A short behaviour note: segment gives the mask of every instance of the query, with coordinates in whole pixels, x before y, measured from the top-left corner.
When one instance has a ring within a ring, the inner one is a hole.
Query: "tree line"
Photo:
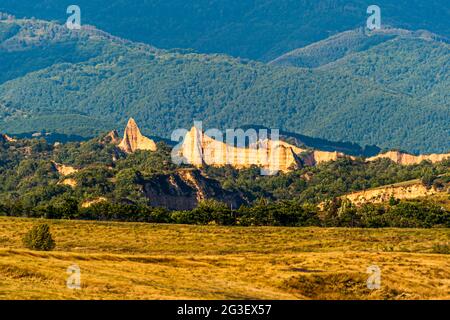
[[[280,201],[269,203],[265,200],[261,200],[251,206],[242,206],[237,209],[232,209],[225,204],[215,200],[206,200],[199,203],[197,207],[192,210],[180,211],[171,211],[164,208],[156,208],[144,205],[105,202],[95,203],[88,207],[83,207],[74,199],[67,199],[58,206],[50,205],[42,205],[31,209],[25,208],[18,202],[13,202],[6,204],[0,204],[0,215],[5,216],[57,219],[110,221],[180,224],[236,226],[277,226],[300,227],[312,226],[325,227],[344,227],[377,228],[388,227],[413,228],[450,227],[450,212],[444,208],[431,201],[422,200],[408,201],[400,201],[393,199],[387,204],[367,204],[357,207],[347,200],[336,198],[325,203],[321,210],[315,205],[293,201]]]

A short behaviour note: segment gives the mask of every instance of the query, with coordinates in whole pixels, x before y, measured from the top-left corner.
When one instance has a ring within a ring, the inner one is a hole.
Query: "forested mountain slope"
[[[286,53],[270,62],[270,64],[276,65],[291,66],[310,68],[316,68],[338,60],[351,54],[366,51],[372,48],[394,39],[406,39],[425,40],[449,43],[450,41],[446,38],[423,30],[419,31],[411,31],[402,29],[390,28],[383,28],[379,30],[370,31],[365,28],[359,28],[357,29],[343,32],[313,44]]]
[[[211,1],[199,0],[160,0],[138,1],[108,0],[79,0],[75,3],[81,7],[82,24],[90,24],[118,36],[137,41],[141,41],[162,48],[193,48],[203,53],[222,53],[247,58],[269,61],[282,54],[326,38],[340,32],[365,26],[368,15],[366,11],[369,5],[377,4],[381,8],[383,25],[415,30],[426,29],[444,36],[450,36],[450,14],[448,0],[379,0],[375,2],[368,0],[216,0]],[[10,12],[18,17],[35,17],[40,19],[53,20],[63,23],[67,20],[66,8],[74,3],[69,0],[48,0],[44,1],[28,0],[1,0],[0,11]]]
[[[128,42],[91,28],[75,33],[53,23],[28,20],[0,22],[3,37],[0,47],[0,58],[4,72],[0,89],[0,131],[16,134],[44,130],[88,137],[104,131],[123,126],[129,117],[134,117],[141,125],[145,134],[169,138],[174,128],[191,128],[193,120],[204,120],[204,128],[217,127],[221,129],[258,125],[336,141],[349,141],[361,144],[378,145],[383,148],[400,148],[410,152],[445,152],[449,150],[450,123],[449,74],[450,49],[446,42],[420,38],[394,38],[364,51],[355,53],[317,69],[272,66],[222,55],[207,55],[187,52],[158,50],[150,46]]]

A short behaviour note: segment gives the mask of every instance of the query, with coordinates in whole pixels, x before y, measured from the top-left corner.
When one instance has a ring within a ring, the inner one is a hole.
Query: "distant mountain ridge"
[[[368,6],[375,4],[370,0],[247,0],[216,0],[212,1],[192,0],[188,1],[182,0],[125,1],[120,0],[77,0],[76,4],[81,8],[83,24],[90,24],[118,36],[168,49],[177,48],[193,48],[203,53],[223,53],[238,57],[268,61],[272,60],[284,53],[319,41],[341,32],[365,26]],[[390,0],[379,0],[375,2],[382,10],[382,25],[414,30],[424,29],[450,38],[450,14],[448,0],[410,0],[406,1]],[[19,18],[32,17],[64,23],[67,19],[66,8],[73,3],[68,0],[48,0],[44,1],[26,0],[1,0],[0,11],[12,13]]]
[[[268,63],[273,65],[290,66],[309,68],[316,68],[338,60],[350,54],[364,51],[388,41],[398,38],[413,39],[418,39],[442,42],[449,44],[450,39],[428,32],[424,30],[414,31],[392,28],[385,28],[378,30],[370,31],[364,28],[357,29],[343,32],[321,41],[289,52]]]

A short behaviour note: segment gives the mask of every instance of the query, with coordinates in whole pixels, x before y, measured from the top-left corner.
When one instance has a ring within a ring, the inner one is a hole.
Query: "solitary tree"
[[[42,224],[35,226],[24,236],[23,241],[24,246],[28,248],[33,250],[46,251],[50,251],[54,248],[56,244],[51,235],[49,226],[46,224]]]

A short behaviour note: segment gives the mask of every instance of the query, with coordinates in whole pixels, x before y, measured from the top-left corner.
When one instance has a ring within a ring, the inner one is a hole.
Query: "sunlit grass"
[[[448,246],[450,231],[446,229],[350,229],[328,228],[286,228],[266,227],[258,228],[140,224],[136,223],[86,222],[74,221],[44,220],[49,224],[57,246],[53,252],[38,252],[24,249],[20,238],[41,219],[0,218],[0,299],[303,299],[307,298],[318,299],[450,299],[450,255],[436,249]],[[379,265],[382,272],[382,285],[380,290],[368,290],[365,283],[367,266]],[[76,263],[81,269],[82,290],[71,290],[66,288],[67,268]]]

